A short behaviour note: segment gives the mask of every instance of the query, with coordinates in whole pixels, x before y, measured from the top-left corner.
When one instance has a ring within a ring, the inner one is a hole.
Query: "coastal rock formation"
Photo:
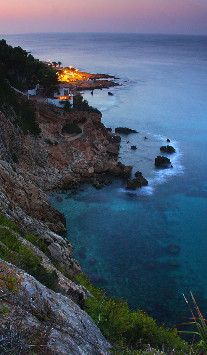
[[[141,188],[142,186],[146,186],[148,185],[148,181],[143,177],[141,172],[137,171],[135,174],[135,178],[132,180],[129,179],[127,182],[126,190],[136,190],[137,188]]]
[[[162,156],[157,156],[155,159],[155,166],[160,167],[168,167],[171,163],[170,159],[166,157]]]
[[[116,129],[115,127],[115,131],[116,133],[127,134],[134,133],[138,133],[137,131],[129,128],[123,127],[117,127]]]
[[[2,353],[7,353],[7,350],[24,353],[30,353],[32,343],[32,350],[36,353],[47,354],[58,354],[62,355],[71,354],[79,354],[104,355],[109,354],[110,345],[105,339],[98,328],[92,320],[80,307],[67,297],[48,289],[31,276],[12,265],[4,261],[0,260],[1,277],[0,278],[0,291],[1,297],[0,302],[2,315],[0,324],[1,348]]]
[[[83,182],[95,183],[98,187],[110,184],[110,179],[103,177],[103,173],[123,178],[129,178],[132,168],[118,162],[117,159],[120,142],[120,137],[113,133],[107,131],[101,121],[101,114],[90,112],[66,112],[61,109],[47,105],[31,99],[30,103],[35,113],[41,131],[41,135],[24,134],[20,127],[15,124],[16,116],[14,112],[4,113],[0,111],[0,207],[4,214],[19,222],[27,232],[37,234],[48,243],[48,248],[54,260],[69,273],[73,274],[80,271],[79,265],[73,258],[72,245],[58,235],[66,232],[64,215],[52,207],[47,198],[46,192],[53,190],[70,188],[74,190]],[[69,124],[79,126],[83,132],[75,136],[62,130]],[[17,98],[22,99],[22,95],[17,93]]]
[[[161,146],[160,149],[161,152],[168,153],[170,154],[175,153],[175,148],[172,146],[168,145],[166,146]]]
[[[109,174],[114,176],[118,176],[126,179],[130,177],[131,173],[133,167],[131,166],[126,166],[120,162],[119,162],[116,164],[115,162],[111,162],[110,167],[109,165],[108,172]]]

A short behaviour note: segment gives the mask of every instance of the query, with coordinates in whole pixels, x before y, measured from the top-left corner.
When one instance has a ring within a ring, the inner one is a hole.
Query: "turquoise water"
[[[66,214],[68,230],[67,238],[73,243],[75,256],[79,261],[83,270],[90,276],[94,283],[102,287],[111,295],[125,298],[134,309],[141,308],[160,321],[171,325],[181,323],[184,317],[189,315],[181,294],[193,291],[202,311],[207,315],[207,283],[206,279],[207,261],[207,158],[207,37],[168,36],[116,34],[38,34],[40,35],[3,36],[10,43],[22,46],[41,59],[61,60],[65,66],[70,64],[87,71],[115,74],[123,86],[110,89],[115,95],[111,97],[107,95],[108,90],[96,91],[92,97],[89,91],[84,94],[89,103],[103,111],[103,123],[109,127],[126,126],[136,129],[141,133],[122,138],[120,153],[120,161],[134,166],[134,171],[140,170],[149,181],[149,185],[133,194],[125,191],[123,182],[117,181],[100,191],[86,185],[75,195],[62,195],[63,201],[57,202],[56,196],[50,197],[54,206]],[[160,170],[154,169],[154,159],[159,153],[159,148],[169,137],[176,150],[176,154],[172,157],[173,169]],[[130,146],[135,144],[139,148],[135,151],[130,150]]]

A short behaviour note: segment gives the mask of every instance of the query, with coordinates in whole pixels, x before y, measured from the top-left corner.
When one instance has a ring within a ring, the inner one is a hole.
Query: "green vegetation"
[[[41,264],[42,258],[38,256],[26,245],[25,245],[19,240],[17,232],[19,231],[19,227],[12,222],[6,219],[1,215],[0,216],[0,254],[0,258],[17,266],[24,270],[34,277],[43,284],[54,291],[58,291],[58,277],[55,271],[49,271],[44,268]],[[33,240],[34,244],[38,244],[38,239],[34,236],[29,235],[25,235],[24,238],[29,240]],[[41,247],[45,250],[45,245]]]
[[[18,114],[16,122],[22,129],[24,133],[25,134],[29,133],[29,132],[34,135],[39,135],[41,131],[37,122],[35,119],[35,113],[31,106],[30,105],[29,101],[22,101],[19,105],[17,110]]]
[[[70,112],[72,109],[72,107],[69,101],[67,100],[63,100],[59,102],[61,103],[59,104],[63,105],[63,109],[67,112]]]
[[[185,295],[183,295],[187,305],[189,309],[192,316],[192,321],[188,323],[185,323],[185,325],[192,325],[196,327],[198,331],[182,331],[179,333],[183,333],[194,334],[200,338],[200,341],[195,344],[193,348],[194,350],[194,354],[206,354],[207,352],[207,322],[203,317],[194,297],[192,293],[193,292],[190,292],[191,296],[196,312],[197,312],[197,316],[195,316],[193,311],[189,304],[188,300],[186,299]]]
[[[3,38],[0,42],[0,76],[2,76],[9,81],[11,85],[21,90],[33,89],[38,82],[43,88],[45,95],[49,96],[53,93],[58,82],[57,74],[52,68],[37,60],[20,47],[13,47],[7,44]]]
[[[92,285],[85,275],[77,276],[77,280],[90,291],[93,296],[87,299],[85,305],[85,309],[87,312],[98,326],[103,334],[114,346],[114,352],[122,354],[139,354],[138,349],[145,349],[148,343],[155,349],[160,349],[164,348],[167,353],[174,349],[176,350],[176,354],[185,354],[189,344],[185,343],[177,334],[175,329],[174,331],[164,328],[163,326],[159,327],[154,320],[142,311],[138,310],[135,312],[130,310],[126,302],[107,297],[103,291]]]
[[[15,123],[22,128],[22,129],[25,135],[29,132],[34,135],[39,135],[41,131],[37,122],[35,119],[35,113],[33,109],[30,104],[30,102],[24,99],[20,100],[21,99],[18,100],[16,95],[14,91],[10,86],[7,81],[0,76],[1,85],[0,88],[0,110],[1,110],[7,115],[13,112],[15,113],[17,118]]]
[[[108,297],[103,290],[93,286],[84,274],[79,275],[72,280],[86,287],[92,295],[85,302],[84,309],[92,318],[108,341],[112,344],[114,354],[121,354],[139,355],[148,354],[161,354],[164,348],[164,354],[173,355],[190,354],[202,354],[202,352],[196,352],[196,347],[191,347],[177,335],[177,331],[164,328],[164,326],[158,326],[155,321],[141,310],[134,311],[130,310],[126,302]],[[48,271],[41,266],[41,257],[37,256],[28,246],[21,242],[18,236],[21,236],[35,245],[50,257],[46,242],[38,237],[31,234],[24,233],[19,226],[0,214],[0,258],[6,261],[10,262],[24,270],[33,276],[44,285],[55,291],[58,291],[58,278],[56,272]],[[10,280],[8,285],[15,293],[15,280]],[[64,272],[58,265],[53,262],[54,266],[62,272],[67,277],[71,279],[71,276]],[[206,328],[203,327],[204,321],[201,317],[202,327],[201,334],[206,333]],[[148,343],[152,350],[145,352]],[[2,308],[0,313],[6,312],[6,309]],[[204,348],[203,341],[199,349]],[[199,342],[196,346],[199,346]]]
[[[76,124],[75,123],[71,124],[69,123],[65,126],[64,126],[62,131],[64,132],[62,133],[73,134],[78,134],[82,133],[82,129]]]
[[[83,96],[79,93],[78,94],[74,96],[73,101],[73,106],[74,110],[79,111],[93,112],[97,113],[101,113],[98,109],[94,108],[88,104],[87,100],[83,100]]]

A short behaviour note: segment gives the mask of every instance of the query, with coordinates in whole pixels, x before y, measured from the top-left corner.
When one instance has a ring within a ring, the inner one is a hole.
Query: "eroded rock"
[[[166,157],[162,156],[157,156],[155,159],[155,166],[160,167],[169,167],[169,166],[171,163],[170,159]]]
[[[67,297],[50,290],[41,284],[34,278],[12,265],[0,260],[0,266],[1,272],[0,285],[1,297],[0,301],[3,305],[0,326],[1,344],[1,349],[5,349],[5,353],[10,350],[15,351],[21,350],[22,353],[30,353],[32,343],[32,350],[41,354],[45,353],[65,355],[71,354],[84,355],[82,354],[101,355],[109,354],[110,345],[105,339],[98,328],[89,316],[77,305]]]

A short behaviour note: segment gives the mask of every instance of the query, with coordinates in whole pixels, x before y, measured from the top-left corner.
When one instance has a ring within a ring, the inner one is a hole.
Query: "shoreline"
[[[90,90],[92,91],[98,89],[108,89],[112,87],[120,86],[123,85],[115,81],[119,79],[115,77],[115,76],[107,74],[103,74],[99,73],[95,74],[89,73],[70,67],[60,67],[52,66],[53,70],[56,71],[60,85],[69,85],[71,90],[73,91]],[[51,63],[49,62],[42,62],[47,65],[51,65]],[[113,79],[113,82],[112,80],[108,79]]]

